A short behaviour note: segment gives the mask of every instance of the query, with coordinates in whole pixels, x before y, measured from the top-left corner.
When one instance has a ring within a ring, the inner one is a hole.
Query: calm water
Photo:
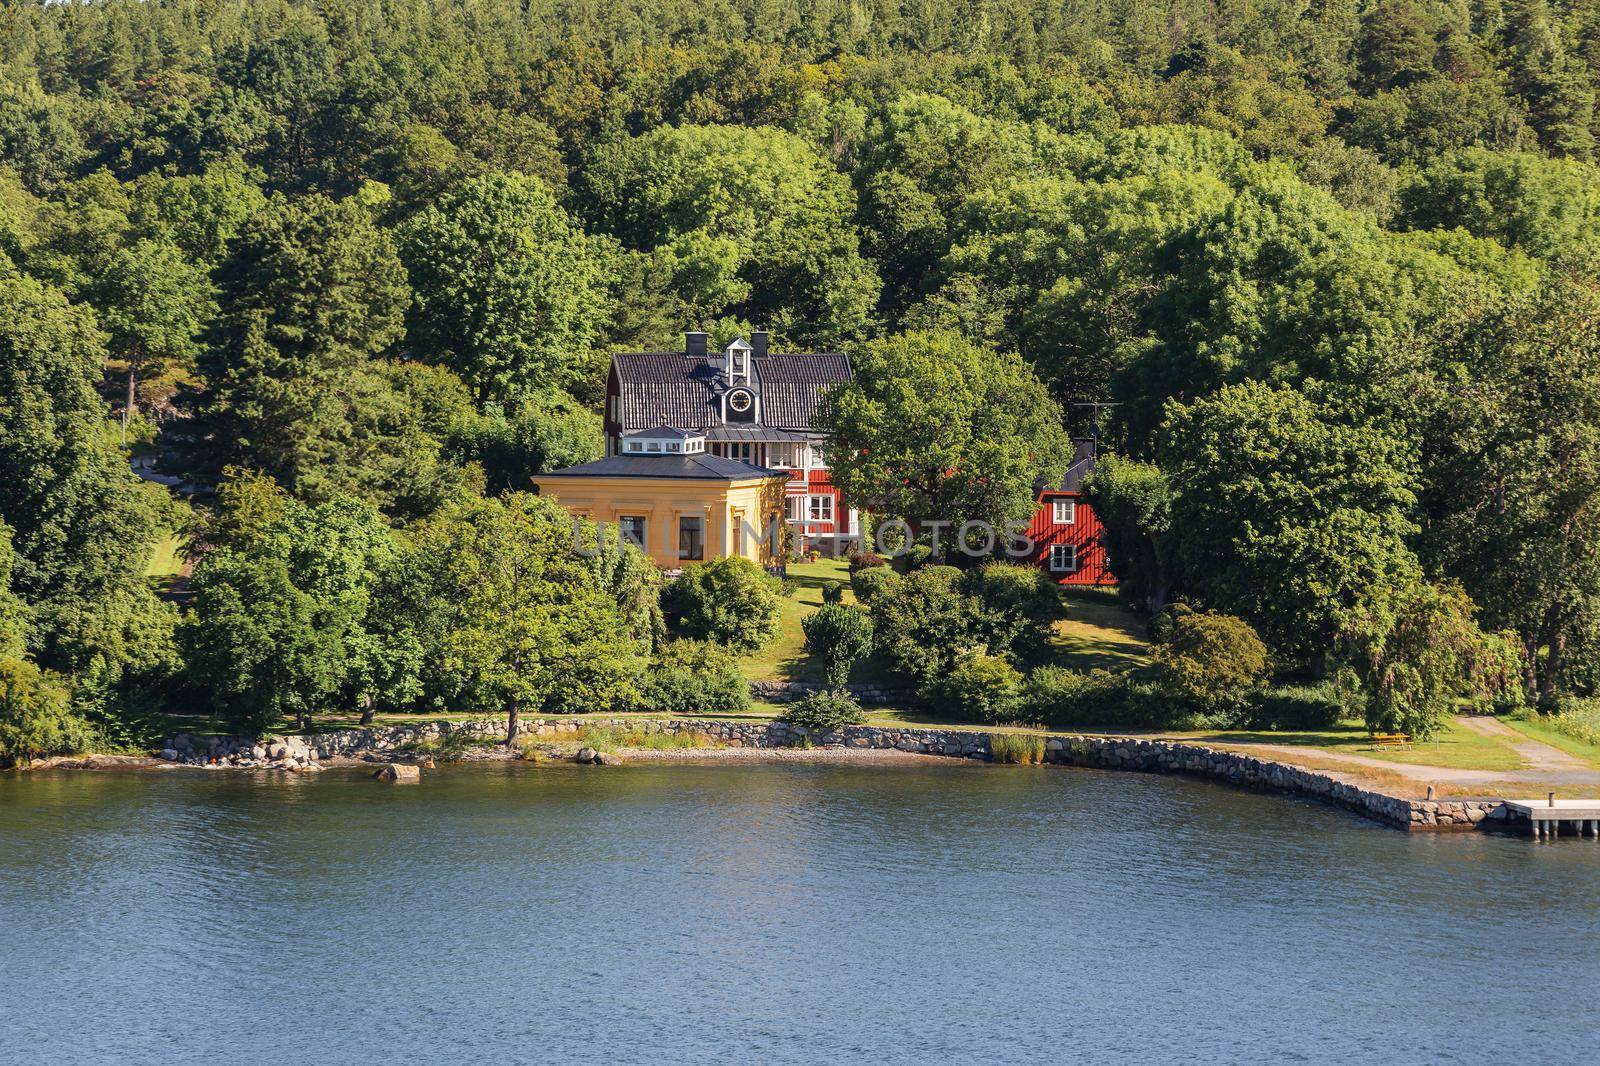
[[[1406,836],[1321,807],[1176,779],[1047,768],[742,766],[582,768],[481,765],[440,769],[418,787],[385,786],[342,771],[305,779],[222,773],[0,775],[0,1057],[11,1062],[548,1062],[961,1062],[1130,1061],[1595,1062],[1597,1022],[1589,997],[1600,978],[1600,843],[1572,840],[1538,846],[1524,838]]]

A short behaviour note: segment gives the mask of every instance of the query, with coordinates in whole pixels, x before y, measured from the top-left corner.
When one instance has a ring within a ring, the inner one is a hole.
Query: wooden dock
[[[1553,839],[1562,834],[1563,823],[1571,824],[1568,832],[1574,835],[1591,837],[1600,841],[1600,799],[1555,799],[1553,795],[1544,799],[1504,800],[1505,807],[1515,816],[1526,817],[1529,821],[1531,835],[1537,839]]]

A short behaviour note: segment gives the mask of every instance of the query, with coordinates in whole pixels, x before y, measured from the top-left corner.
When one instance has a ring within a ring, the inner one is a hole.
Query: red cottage
[[[1038,508],[1026,532],[1036,546],[1031,562],[1044,569],[1060,584],[1096,586],[1115,584],[1102,542],[1103,526],[1081,491],[1083,480],[1093,471],[1096,457],[1095,441],[1089,437],[1074,440],[1073,459],[1060,484],[1054,487],[1040,486],[1038,490]]]
[[[608,379],[605,413],[606,455],[620,455],[624,437],[660,427],[703,433],[709,453],[786,474],[785,518],[799,536],[799,548],[836,556],[852,546],[860,536],[859,512],[845,504],[830,479],[821,435],[813,424],[819,402],[828,388],[851,379],[850,361],[841,353],[782,353],[770,351],[767,332],[753,332],[749,343],[739,337],[720,351],[710,348],[705,332],[687,332],[684,352],[615,354]]]

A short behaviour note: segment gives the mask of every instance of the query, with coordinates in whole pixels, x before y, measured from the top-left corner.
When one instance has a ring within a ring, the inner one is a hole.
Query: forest
[[[777,349],[844,350],[865,369],[837,415],[839,477],[884,517],[1015,520],[1066,433],[1099,432],[1104,459],[1091,487],[1125,597],[1157,617],[1173,603],[1245,620],[1282,679],[1354,678],[1373,721],[1427,732],[1408,711],[1475,693],[1563,711],[1600,689],[1600,0],[1201,3],[1197,0],[709,0],[600,5],[574,0],[171,0],[7,3],[0,7],[0,749],[31,753],[144,741],[169,708],[211,708],[251,730],[329,709],[489,707],[555,712],[637,702],[645,662],[726,675],[712,647],[672,650],[649,563],[625,549],[574,557],[550,502],[526,494],[533,474],[600,454],[600,400],[611,351],[679,349],[687,327],[724,339],[767,328]],[[931,446],[892,465],[885,418],[910,385],[927,387]],[[195,564],[181,605],[151,577],[153,552],[178,538]],[[955,487],[893,493],[929,455],[963,475]]]

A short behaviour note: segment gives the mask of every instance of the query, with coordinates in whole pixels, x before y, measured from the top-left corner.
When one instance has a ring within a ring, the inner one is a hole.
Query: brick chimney
[[[752,356],[756,358],[766,357],[769,350],[769,333],[765,331],[755,331],[751,335]]]
[[[692,358],[706,356],[708,336],[705,332],[690,331],[685,333],[686,343],[685,354]]]

